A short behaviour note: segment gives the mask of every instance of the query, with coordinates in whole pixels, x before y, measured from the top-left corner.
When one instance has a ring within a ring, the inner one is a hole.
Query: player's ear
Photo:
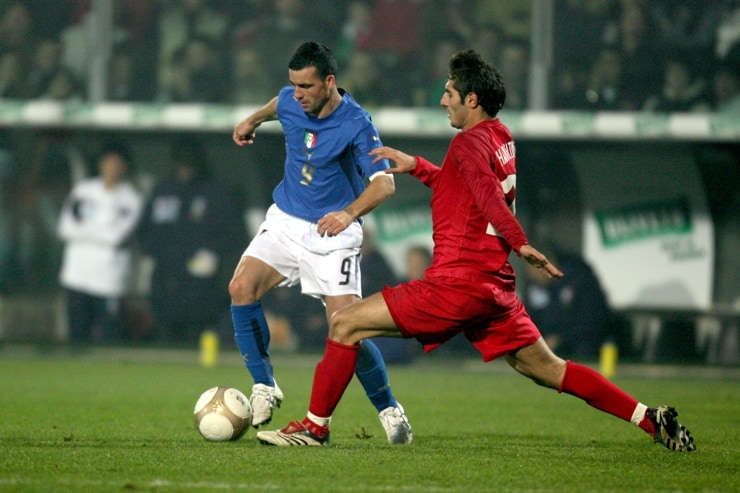
[[[335,87],[336,83],[336,76],[332,74],[331,74],[326,77],[325,82],[327,86],[329,89],[333,89]]]
[[[465,100],[465,104],[471,108],[472,109],[476,108],[479,104],[479,99],[477,94],[473,92],[471,92],[466,96]]]

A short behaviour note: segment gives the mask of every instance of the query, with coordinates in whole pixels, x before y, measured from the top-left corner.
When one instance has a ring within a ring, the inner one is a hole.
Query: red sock
[[[330,418],[355,372],[358,356],[359,345],[345,345],[327,338],[326,350],[323,358],[316,366],[309,407],[309,411],[316,416]]]
[[[630,422],[638,401],[605,378],[595,370],[567,360],[566,372],[558,392],[564,392],[579,397],[595,408]]]

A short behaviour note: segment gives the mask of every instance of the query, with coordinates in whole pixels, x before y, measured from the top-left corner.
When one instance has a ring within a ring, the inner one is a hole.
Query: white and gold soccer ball
[[[197,401],[194,408],[195,424],[202,436],[208,441],[232,441],[237,440],[245,434],[251,424],[253,412],[248,399],[242,392],[235,388],[224,386],[218,386],[209,389],[202,394]]]

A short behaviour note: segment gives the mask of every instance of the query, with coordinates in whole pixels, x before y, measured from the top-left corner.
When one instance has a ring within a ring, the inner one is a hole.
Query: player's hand
[[[525,261],[536,268],[548,278],[562,278],[564,274],[555,266],[549,262],[547,258],[540,252],[530,245],[528,244],[521,247],[519,251],[519,256]]]
[[[251,124],[248,120],[244,120],[235,126],[232,137],[234,141],[237,145],[242,146],[246,144],[250,144],[254,143],[255,134],[256,126]]]
[[[327,213],[325,216],[318,221],[317,231],[320,236],[328,235],[329,236],[335,236],[342,232],[354,221],[354,217],[344,209],[340,211],[335,211]]]
[[[417,161],[415,157],[404,153],[391,147],[384,146],[372,150],[369,154],[375,158],[372,162],[376,162],[382,159],[387,159],[393,161],[397,167],[387,169],[385,173],[408,173],[414,170],[417,165]]]

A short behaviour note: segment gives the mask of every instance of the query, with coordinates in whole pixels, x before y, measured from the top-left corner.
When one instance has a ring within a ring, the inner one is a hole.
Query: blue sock
[[[235,341],[246,367],[250,373],[255,384],[264,384],[270,386],[274,386],[273,372],[269,357],[270,334],[260,301],[252,304],[239,306],[231,305],[232,316],[235,332]]]
[[[358,360],[355,372],[365,390],[367,396],[379,412],[388,407],[395,407],[397,403],[392,393],[385,364],[380,351],[375,344],[370,340],[366,339],[362,343],[358,356]]]

